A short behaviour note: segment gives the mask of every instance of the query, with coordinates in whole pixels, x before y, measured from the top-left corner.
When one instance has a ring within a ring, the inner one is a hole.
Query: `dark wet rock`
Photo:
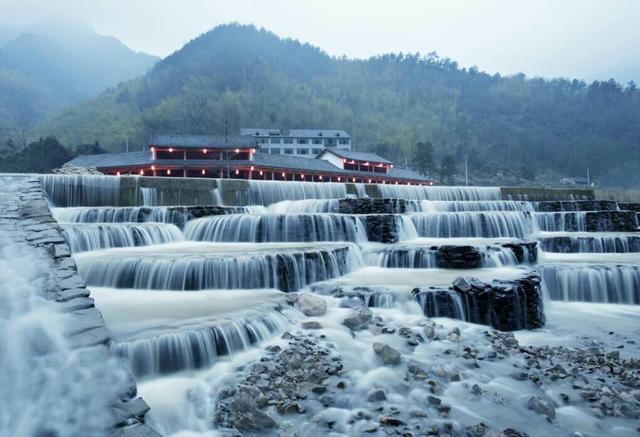
[[[373,349],[376,354],[381,360],[385,365],[396,365],[400,364],[401,356],[400,352],[389,346],[381,343],[373,343]]]
[[[495,280],[490,283],[484,283],[474,278],[460,277],[455,280],[452,288],[436,287],[414,289],[412,294],[422,307],[426,317],[448,317],[460,319],[474,323],[487,325],[503,331],[510,331],[524,329],[534,329],[544,326],[545,318],[543,307],[543,298],[539,275],[532,273],[521,278],[510,280]]]
[[[550,419],[555,419],[556,415],[555,409],[551,402],[545,400],[538,396],[531,396],[527,402],[527,407],[531,410],[542,415],[544,415]]]
[[[367,402],[380,402],[386,400],[386,394],[384,390],[382,389],[371,389],[367,394]]]
[[[373,318],[373,314],[371,310],[367,308],[362,307],[357,309],[350,311],[347,317],[343,320],[343,324],[352,330],[358,330],[366,328],[369,324]]]
[[[313,330],[320,329],[322,328],[322,324],[320,322],[314,321],[304,321],[306,322],[302,322],[301,327],[304,329]]]
[[[407,205],[411,202],[404,199],[374,198],[345,198],[338,201],[338,212],[342,214],[395,214],[407,212]]]

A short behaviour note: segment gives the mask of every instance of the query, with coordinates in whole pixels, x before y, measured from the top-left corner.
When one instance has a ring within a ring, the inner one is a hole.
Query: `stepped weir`
[[[592,190],[555,190],[488,187],[448,187],[167,178],[50,175],[15,182],[16,192],[28,197],[39,193],[46,231],[40,238],[42,248],[52,242],[47,255],[65,271],[53,274],[66,286],[57,293],[61,313],[73,311],[76,294],[100,323],[68,338],[81,338],[79,348],[96,347],[104,361],[96,370],[120,376],[129,390],[124,397],[115,385],[99,402],[121,413],[96,424],[113,433],[180,435],[221,432],[247,434],[295,429],[300,435],[381,433],[428,423],[429,432],[464,435],[473,418],[470,396],[482,405],[481,421],[503,429],[513,426],[503,416],[526,416],[533,410],[517,393],[539,393],[523,379],[534,381],[534,371],[512,385],[495,381],[493,372],[509,374],[519,365],[516,339],[545,338],[556,328],[562,309],[629,312],[640,306],[640,234],[635,210],[623,203],[595,200]],[[558,408],[558,420],[524,419],[513,425],[532,435],[572,430],[586,435],[611,424],[623,435],[633,428],[633,417],[575,419],[589,409],[577,403],[573,410]],[[385,409],[410,399],[431,413]],[[480,394],[497,391],[505,402],[495,404]],[[0,312],[0,325],[17,316]],[[371,411],[385,412],[374,420]],[[145,401],[135,397],[135,386]],[[442,421],[451,416],[450,428]]]

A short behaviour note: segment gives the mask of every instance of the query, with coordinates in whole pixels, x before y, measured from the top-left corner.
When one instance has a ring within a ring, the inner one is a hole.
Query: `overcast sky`
[[[189,40],[219,24],[235,21],[264,27],[283,37],[291,37],[319,46],[330,54],[365,57],[386,52],[437,52],[467,66],[475,65],[485,71],[507,74],[523,72],[530,76],[573,77],[589,80],[615,78],[624,83],[631,79],[640,82],[640,0],[301,0],[0,0],[0,21],[17,26],[50,19],[80,20],[92,25],[97,32],[115,36],[134,49],[165,57]]]

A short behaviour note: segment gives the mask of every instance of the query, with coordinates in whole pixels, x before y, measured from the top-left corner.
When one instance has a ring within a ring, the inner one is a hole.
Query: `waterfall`
[[[415,298],[418,302],[424,313],[427,317],[449,317],[461,320],[467,320],[465,308],[461,295],[453,290],[441,289],[422,289],[413,292]]]
[[[539,268],[545,289],[549,297],[554,300],[614,303],[633,304],[640,304],[640,265],[583,265],[561,264],[542,264]]]
[[[65,237],[73,253],[110,248],[142,246],[175,242],[183,240],[183,236],[180,230],[173,224],[155,223],[136,224],[127,223],[123,224],[62,224]]]
[[[255,209],[251,212],[263,213],[288,214],[317,213],[338,213],[338,199],[305,199],[307,200],[288,201],[288,200],[275,203],[261,210]]]
[[[484,237],[491,238],[502,237],[525,238],[534,231],[529,213],[523,212],[505,211],[503,212],[463,212],[423,213],[413,214],[409,216],[413,222],[419,236],[437,238],[474,237]]]
[[[533,211],[533,207],[531,203],[527,202],[515,201],[489,200],[485,201],[449,201],[423,200],[418,203],[418,209],[411,212],[461,212],[468,211],[472,212],[489,211]]]
[[[533,214],[535,222],[540,231],[557,232],[564,232],[568,231],[575,232],[582,232],[586,231],[586,212],[537,212]]]
[[[445,186],[411,186],[401,185],[383,184],[378,186],[382,197],[421,200],[460,201],[501,200],[501,191],[499,187],[467,187]]]
[[[540,249],[549,252],[568,253],[629,253],[640,252],[640,235],[597,234],[589,235],[576,235],[567,234],[558,236],[545,236],[540,239]]]
[[[120,192],[120,177],[116,176],[86,175],[44,175],[40,177],[40,182],[52,205],[60,207],[79,206],[115,206],[119,205]]]
[[[77,207],[75,208],[53,208],[52,213],[54,218],[61,223],[138,223],[147,222],[172,223],[180,226],[187,222],[190,217],[189,209],[176,207]]]
[[[238,289],[275,288],[285,291],[295,291],[310,283],[324,280],[343,275],[359,265],[360,261],[353,249],[347,246],[330,249],[291,250],[280,253],[267,253],[227,254],[202,252],[196,255],[175,253],[176,245],[166,245],[164,251],[152,252],[138,249],[138,252],[115,250],[110,253],[88,253],[76,255],[79,273],[89,285],[119,288],[170,290]]]
[[[142,200],[142,206],[154,206],[158,205],[158,197],[157,188],[141,187],[139,188]]]
[[[367,198],[369,197],[366,190],[366,186],[362,183],[358,183],[354,184],[356,191],[356,196],[359,198]]]
[[[346,185],[341,183],[290,182],[270,181],[263,181],[249,180],[248,204],[259,205],[268,205],[287,200],[322,199],[337,199],[347,197]]]
[[[358,217],[335,214],[266,214],[264,215],[235,215],[208,217],[189,221],[185,229],[185,235],[189,240],[220,242],[295,242],[334,241],[367,242],[365,226]]]
[[[252,345],[270,338],[276,333],[284,331],[291,322],[293,310],[284,308],[267,310],[252,310],[247,314],[236,318],[228,319],[207,327],[180,329],[176,331],[161,333],[148,337],[116,342],[112,345],[112,349],[118,355],[127,359],[134,375],[141,376],[164,374],[187,370],[210,367],[221,357],[247,349]]]
[[[38,251],[20,241],[14,229],[4,223],[0,224],[0,385],[3,398],[0,410],[0,436],[104,436],[115,421],[112,406],[127,392],[129,381],[128,373],[120,361],[109,357],[105,347],[76,348],[67,338],[70,329],[76,321],[73,315],[60,310],[61,304],[54,302],[48,282],[53,273],[49,260]],[[12,190],[7,179],[3,177],[3,197]],[[7,211],[4,202],[1,210]]]

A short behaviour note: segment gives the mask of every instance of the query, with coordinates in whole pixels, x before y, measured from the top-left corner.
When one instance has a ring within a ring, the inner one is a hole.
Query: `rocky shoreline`
[[[387,381],[383,378],[372,384],[362,384],[358,363],[348,359],[349,352],[327,338],[321,317],[301,324],[301,331],[286,332],[278,345],[267,346],[260,359],[241,369],[236,383],[222,390],[216,406],[215,420],[223,435],[275,435],[288,437],[320,434],[432,436],[492,436],[564,435],[567,431],[556,418],[560,408],[579,408],[596,418],[611,417],[632,423],[640,417],[640,360],[636,358],[622,359],[619,352],[594,343],[587,347],[573,348],[562,346],[522,346],[513,334],[490,329],[467,338],[465,329],[447,327],[427,319],[408,325],[388,320],[361,306],[346,313],[342,322],[356,340],[375,336],[368,353],[374,357],[370,366],[379,368],[380,375],[394,372],[399,378]],[[531,417],[527,420],[542,423],[541,434],[529,434],[516,426],[500,426],[503,421],[474,421],[465,409],[468,402],[484,402]],[[517,405],[509,406],[510,391],[487,382],[497,365],[513,369],[500,377],[527,387],[527,394],[518,397]],[[313,303],[294,304],[318,317],[327,309],[312,296]],[[427,360],[421,348],[432,348],[438,352]],[[458,406],[456,396],[463,402]]]

